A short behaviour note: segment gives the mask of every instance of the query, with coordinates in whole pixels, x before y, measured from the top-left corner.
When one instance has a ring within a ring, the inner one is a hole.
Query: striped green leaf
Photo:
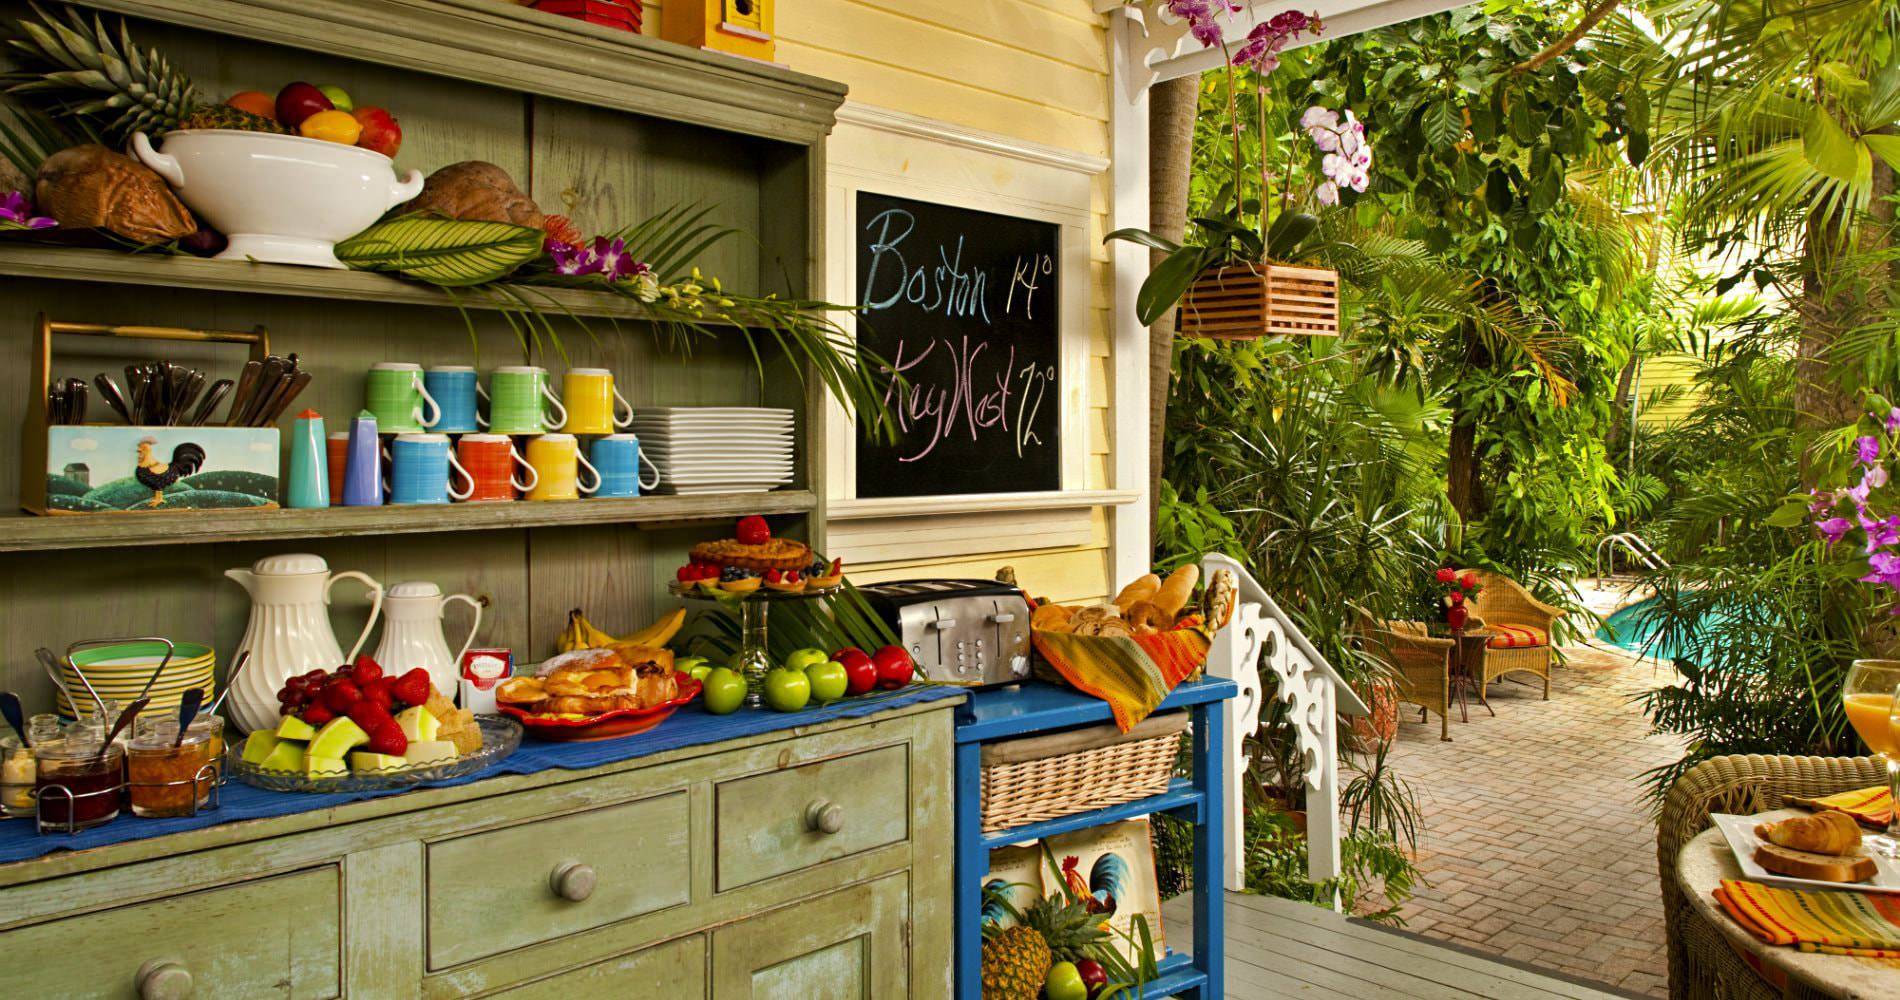
[[[466,287],[486,284],[503,278],[542,253],[543,233],[539,229],[498,222],[452,220],[429,216],[411,215],[383,221],[336,245],[335,255],[352,269],[394,271],[411,278],[444,287]]]

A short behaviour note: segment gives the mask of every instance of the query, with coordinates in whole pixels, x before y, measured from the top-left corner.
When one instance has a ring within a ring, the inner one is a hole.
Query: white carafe
[[[389,588],[384,604],[384,624],[380,642],[373,655],[388,676],[398,676],[417,667],[426,668],[435,690],[452,700],[458,692],[461,657],[473,643],[482,618],[483,601],[468,594],[444,595],[437,584],[427,581],[410,581]],[[444,635],[442,621],[449,602],[465,602],[473,609],[473,618],[460,650],[452,653]]]
[[[274,727],[280,718],[277,694],[287,678],[315,669],[334,670],[352,660],[365,644],[385,602],[383,585],[360,571],[331,572],[322,557],[311,554],[283,554],[260,559],[249,569],[229,569],[224,574],[244,587],[253,600],[246,630],[230,662],[236,663],[247,651],[251,658],[230,692],[231,717],[245,731]],[[371,601],[369,617],[346,657],[340,648],[329,619],[330,590],[336,582],[346,579],[358,580],[367,588]]]

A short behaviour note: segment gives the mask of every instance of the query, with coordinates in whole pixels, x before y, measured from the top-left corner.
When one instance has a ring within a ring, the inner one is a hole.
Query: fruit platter
[[[523,728],[513,720],[460,709],[434,688],[425,669],[416,668],[394,677],[387,676],[375,659],[365,655],[337,671],[314,670],[288,678],[278,693],[281,716],[275,728],[255,730],[230,750],[229,772],[245,783],[275,791],[338,792],[390,789],[473,774],[505,758],[519,746]]]

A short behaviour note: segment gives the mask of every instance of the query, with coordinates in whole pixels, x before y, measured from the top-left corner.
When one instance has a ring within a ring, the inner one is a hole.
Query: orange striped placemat
[[[1900,900],[1891,895],[1841,891],[1809,891],[1772,887],[1745,881],[1724,879],[1713,896],[1732,918],[1757,938],[1769,944],[1795,947],[1803,951],[1900,960]]]
[[[1788,801],[1795,805],[1816,810],[1835,810],[1847,813],[1863,825],[1883,830],[1890,820],[1892,812],[1892,798],[1886,786],[1876,786],[1817,798],[1792,798]]]

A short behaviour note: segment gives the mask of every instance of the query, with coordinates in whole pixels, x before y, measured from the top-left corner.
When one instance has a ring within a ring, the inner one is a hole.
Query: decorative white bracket
[[[1215,634],[1208,661],[1209,673],[1235,681],[1241,692],[1225,704],[1228,747],[1223,748],[1226,764],[1226,816],[1222,818],[1228,867],[1223,879],[1228,890],[1245,889],[1245,801],[1241,794],[1249,761],[1243,741],[1257,731],[1265,700],[1259,664],[1264,662],[1276,682],[1276,695],[1288,704],[1302,759],[1306,791],[1309,880],[1318,883],[1338,876],[1340,865],[1339,789],[1337,714],[1368,715],[1369,709],[1242,565],[1223,555],[1207,555],[1202,562],[1204,580],[1222,568],[1234,573],[1239,583],[1239,601],[1232,623]]]

